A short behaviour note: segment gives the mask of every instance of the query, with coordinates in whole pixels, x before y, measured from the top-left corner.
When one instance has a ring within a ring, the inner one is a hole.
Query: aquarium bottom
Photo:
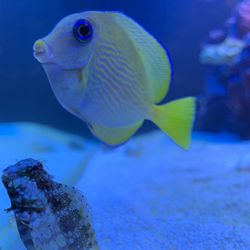
[[[173,249],[182,250],[217,249],[250,249],[250,214],[249,210],[250,202],[250,142],[242,142],[232,136],[195,133],[190,151],[183,151],[175,145],[163,134],[158,131],[132,138],[126,145],[113,149],[59,131],[35,124],[1,124],[0,129],[0,135],[1,169],[23,158],[31,157],[45,160],[48,169],[57,180],[71,185],[75,185],[84,192],[92,209],[93,219],[93,226],[96,231],[97,239],[101,249],[116,250],[132,250],[136,249],[151,250]],[[4,222],[0,235],[0,248],[4,250],[22,250],[23,248],[14,226],[9,223],[9,217],[6,213],[0,212],[0,220]],[[4,189],[1,184],[0,191],[4,196],[0,206],[0,211],[9,206],[9,201]]]

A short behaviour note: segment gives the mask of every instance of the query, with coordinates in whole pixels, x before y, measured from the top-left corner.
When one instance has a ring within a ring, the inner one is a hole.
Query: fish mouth
[[[33,48],[33,55],[36,59],[40,63],[45,67],[55,66],[65,71],[74,71],[83,69],[88,63],[91,59],[93,55],[93,53],[92,53],[83,61],[78,65],[68,65],[65,63],[61,62],[56,59],[56,55],[53,52],[50,46],[46,40],[46,38],[42,38],[44,39],[39,39],[34,43]]]
[[[33,46],[33,56],[42,64],[49,64],[53,63],[52,61],[53,55],[51,50],[49,46],[43,39],[40,39],[36,41]]]

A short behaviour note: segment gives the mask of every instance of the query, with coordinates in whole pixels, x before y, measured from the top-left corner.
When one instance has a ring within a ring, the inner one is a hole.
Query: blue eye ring
[[[73,31],[75,38],[82,43],[85,43],[92,39],[93,33],[93,29],[92,25],[88,20],[84,19],[81,19],[77,21],[74,26]]]

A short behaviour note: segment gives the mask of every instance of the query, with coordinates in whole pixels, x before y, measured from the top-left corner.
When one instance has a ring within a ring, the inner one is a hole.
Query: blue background
[[[32,46],[35,40],[46,35],[62,17],[73,13],[88,10],[115,10],[124,12],[142,25],[152,34],[169,50],[174,68],[174,80],[169,94],[166,99],[167,100],[188,95],[201,95],[203,88],[203,68],[199,63],[200,44],[207,37],[209,30],[222,26],[230,12],[230,1],[222,0],[156,0],[152,1],[132,0],[121,1],[115,0],[91,0],[87,1],[79,0],[70,1],[62,0],[47,0],[37,1],[26,0],[18,1],[0,0],[0,82],[0,122],[25,121],[32,121],[50,125],[71,132],[83,134],[88,137],[90,134],[85,124],[65,111],[56,100],[51,90],[45,74],[38,62],[32,56]],[[149,123],[140,131],[145,131],[154,127]]]

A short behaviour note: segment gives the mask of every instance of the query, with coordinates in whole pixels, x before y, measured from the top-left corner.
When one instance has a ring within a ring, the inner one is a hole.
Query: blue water
[[[200,63],[199,57],[202,46],[207,39],[210,31],[224,26],[238,0],[122,0],[11,0],[0,0],[0,178],[4,168],[26,158],[33,158],[42,162],[46,170],[59,182],[80,189],[85,195],[93,213],[93,226],[96,231],[98,241],[104,250],[250,250],[250,244],[250,185],[250,142],[245,139],[250,139],[250,122],[248,109],[250,88],[250,61],[248,48],[236,65],[241,69],[230,75],[225,65],[206,67]],[[212,96],[216,97],[207,110],[199,109],[199,114],[206,111],[209,115],[202,120],[198,120],[194,129],[202,128],[207,130],[193,133],[190,151],[182,150],[160,131],[152,132],[157,127],[150,122],[146,122],[139,131],[141,135],[116,148],[106,146],[94,139],[86,124],[67,112],[56,100],[44,71],[33,55],[32,48],[34,41],[48,34],[61,19],[70,14],[88,10],[108,10],[124,12],[148,30],[166,49],[169,53],[173,67],[173,78],[170,90],[164,102],[184,96],[195,96],[199,98],[199,107]],[[10,198],[0,180],[0,250],[25,250],[19,234],[10,218],[14,213],[6,214],[3,210],[11,206]],[[236,99],[231,108],[228,102],[228,90],[225,86],[217,83],[225,82],[236,88],[242,84],[243,79],[249,84],[247,97],[239,91],[248,101],[243,112],[239,112]],[[227,113],[229,108],[232,114],[240,114],[236,122]]]
[[[203,88],[204,76],[203,68],[199,62],[200,44],[210,30],[219,26],[224,22],[230,11],[227,1],[183,0],[178,1],[166,0],[145,1],[139,0],[120,1],[112,0],[91,0],[87,1],[79,0],[72,1],[60,0],[46,0],[34,1],[28,0],[16,1],[0,0],[0,78],[1,82],[0,101],[0,121],[33,121],[54,126],[65,130],[90,136],[89,131],[83,123],[65,111],[57,102],[50,88],[49,83],[40,65],[32,56],[32,46],[35,40],[47,34],[61,18],[72,13],[88,10],[117,10],[125,13],[137,21],[158,39],[160,43],[168,49],[171,56],[174,70],[174,80],[166,100],[189,95],[201,95]],[[144,126],[145,131],[152,128],[152,123]]]

